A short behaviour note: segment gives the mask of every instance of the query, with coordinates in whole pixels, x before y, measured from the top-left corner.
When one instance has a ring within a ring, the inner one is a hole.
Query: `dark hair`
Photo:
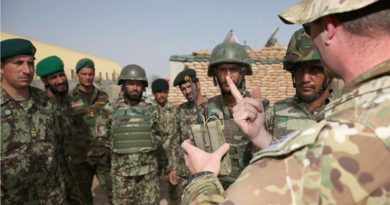
[[[354,11],[337,14],[335,14],[336,18],[341,21],[343,27],[351,33],[358,35],[366,36],[370,36],[375,37],[376,32],[383,32],[390,33],[390,0],[381,0],[368,6]]]

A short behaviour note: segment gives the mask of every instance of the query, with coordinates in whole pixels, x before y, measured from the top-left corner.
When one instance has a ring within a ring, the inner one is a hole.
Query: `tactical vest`
[[[140,107],[139,106],[132,108],[119,108],[114,111],[112,124],[113,136],[113,153],[126,154],[143,153],[152,151],[157,149],[157,143],[152,135],[152,122],[150,116],[150,107],[148,106]]]
[[[218,130],[221,130],[224,136],[225,141],[231,146],[228,153],[229,159],[230,157],[231,169],[229,176],[219,176],[220,179],[229,183],[233,183],[235,179],[239,176],[241,171],[247,166],[252,155],[252,147],[250,141],[234,122],[232,118],[228,119],[224,116],[222,108],[220,105],[221,100],[221,96],[217,96],[209,100],[207,107],[207,113],[208,117],[220,121],[211,127],[220,126],[220,128],[216,128],[217,131],[211,131],[218,134]],[[208,124],[213,122],[213,120],[209,119],[207,123]],[[209,132],[211,137],[216,135]],[[223,166],[223,163],[220,165]]]

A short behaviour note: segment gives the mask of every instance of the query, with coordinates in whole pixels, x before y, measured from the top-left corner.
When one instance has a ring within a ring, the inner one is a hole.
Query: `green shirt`
[[[63,172],[61,172],[61,160],[63,160],[63,143],[64,137],[60,125],[58,113],[54,110],[45,92],[30,86],[30,96],[25,109],[4,90],[0,87],[1,101],[1,200],[2,204],[22,204],[26,203],[37,204],[62,204],[66,203],[65,196],[66,198]]]

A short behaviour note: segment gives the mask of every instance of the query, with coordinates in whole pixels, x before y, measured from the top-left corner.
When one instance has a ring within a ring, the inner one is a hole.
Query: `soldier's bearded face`
[[[297,96],[305,102],[309,103],[317,99],[321,95],[321,91],[323,84],[326,80],[326,76],[324,70],[322,66],[305,64],[300,64],[300,65],[296,67],[294,72],[296,88],[296,92]]]
[[[128,100],[133,101],[139,101],[141,100],[144,88],[144,85],[142,81],[134,80],[128,80],[124,82],[124,95]]]
[[[60,72],[58,73],[57,73],[47,76],[46,81],[46,83],[45,83],[48,88],[53,94],[63,96],[67,94],[69,88],[67,78],[64,72]]]
[[[241,75],[241,70],[242,66],[238,64],[220,64],[222,65],[218,65],[215,69],[215,74],[220,88],[222,93],[230,94],[231,92],[226,80],[226,76],[230,76],[235,84],[237,85],[240,79]]]

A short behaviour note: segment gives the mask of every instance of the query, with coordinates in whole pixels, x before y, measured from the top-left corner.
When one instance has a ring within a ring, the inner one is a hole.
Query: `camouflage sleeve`
[[[70,119],[66,117],[57,110],[56,110],[54,119],[55,125],[55,130],[58,149],[58,157],[60,169],[62,173],[65,187],[66,197],[69,204],[81,205],[85,203],[82,195],[78,188],[78,183],[77,185],[76,179],[72,172],[68,162],[69,162],[68,157],[69,156],[67,146],[69,146],[69,142],[71,133],[71,126]]]
[[[180,149],[179,135],[176,128],[176,130],[172,136],[170,142],[169,141],[169,146],[167,150],[167,154],[168,162],[167,171],[169,172],[173,170],[177,169],[178,159],[179,154],[178,150]]]
[[[109,102],[106,102],[106,103],[101,111],[99,112],[97,118],[96,116],[95,126],[91,126],[91,133],[92,133],[95,144],[94,145],[95,148],[102,148],[106,150],[111,150],[112,146],[111,132],[112,116],[113,109]]]
[[[205,173],[204,175],[196,177],[197,178],[192,179],[190,183],[186,187],[183,194],[182,199],[182,204],[203,204],[201,205],[210,204],[220,204],[225,201],[224,196],[224,190],[218,179],[214,174],[210,173]]]
[[[387,200],[390,192],[388,188],[390,179],[388,172],[390,168],[390,157],[389,144],[384,143],[390,138],[386,127],[377,127],[374,132],[367,126],[360,123],[348,124],[324,122],[302,132],[296,132],[280,144],[263,151],[255,158],[249,166],[245,168],[234,184],[224,193],[219,187],[219,183],[215,177],[208,175],[197,178],[186,187],[183,197],[183,204],[218,204],[222,203],[231,204],[316,204],[320,201],[324,204],[381,204]]]
[[[164,165],[168,172],[172,170],[177,156],[174,150],[176,148],[174,143],[177,136],[177,127],[176,120],[175,116],[176,114],[175,110],[171,110],[171,112],[158,112],[158,109],[154,109],[156,110],[152,113],[155,120],[154,127],[155,133],[157,136],[159,147],[159,152],[164,156],[167,161],[167,165]]]

